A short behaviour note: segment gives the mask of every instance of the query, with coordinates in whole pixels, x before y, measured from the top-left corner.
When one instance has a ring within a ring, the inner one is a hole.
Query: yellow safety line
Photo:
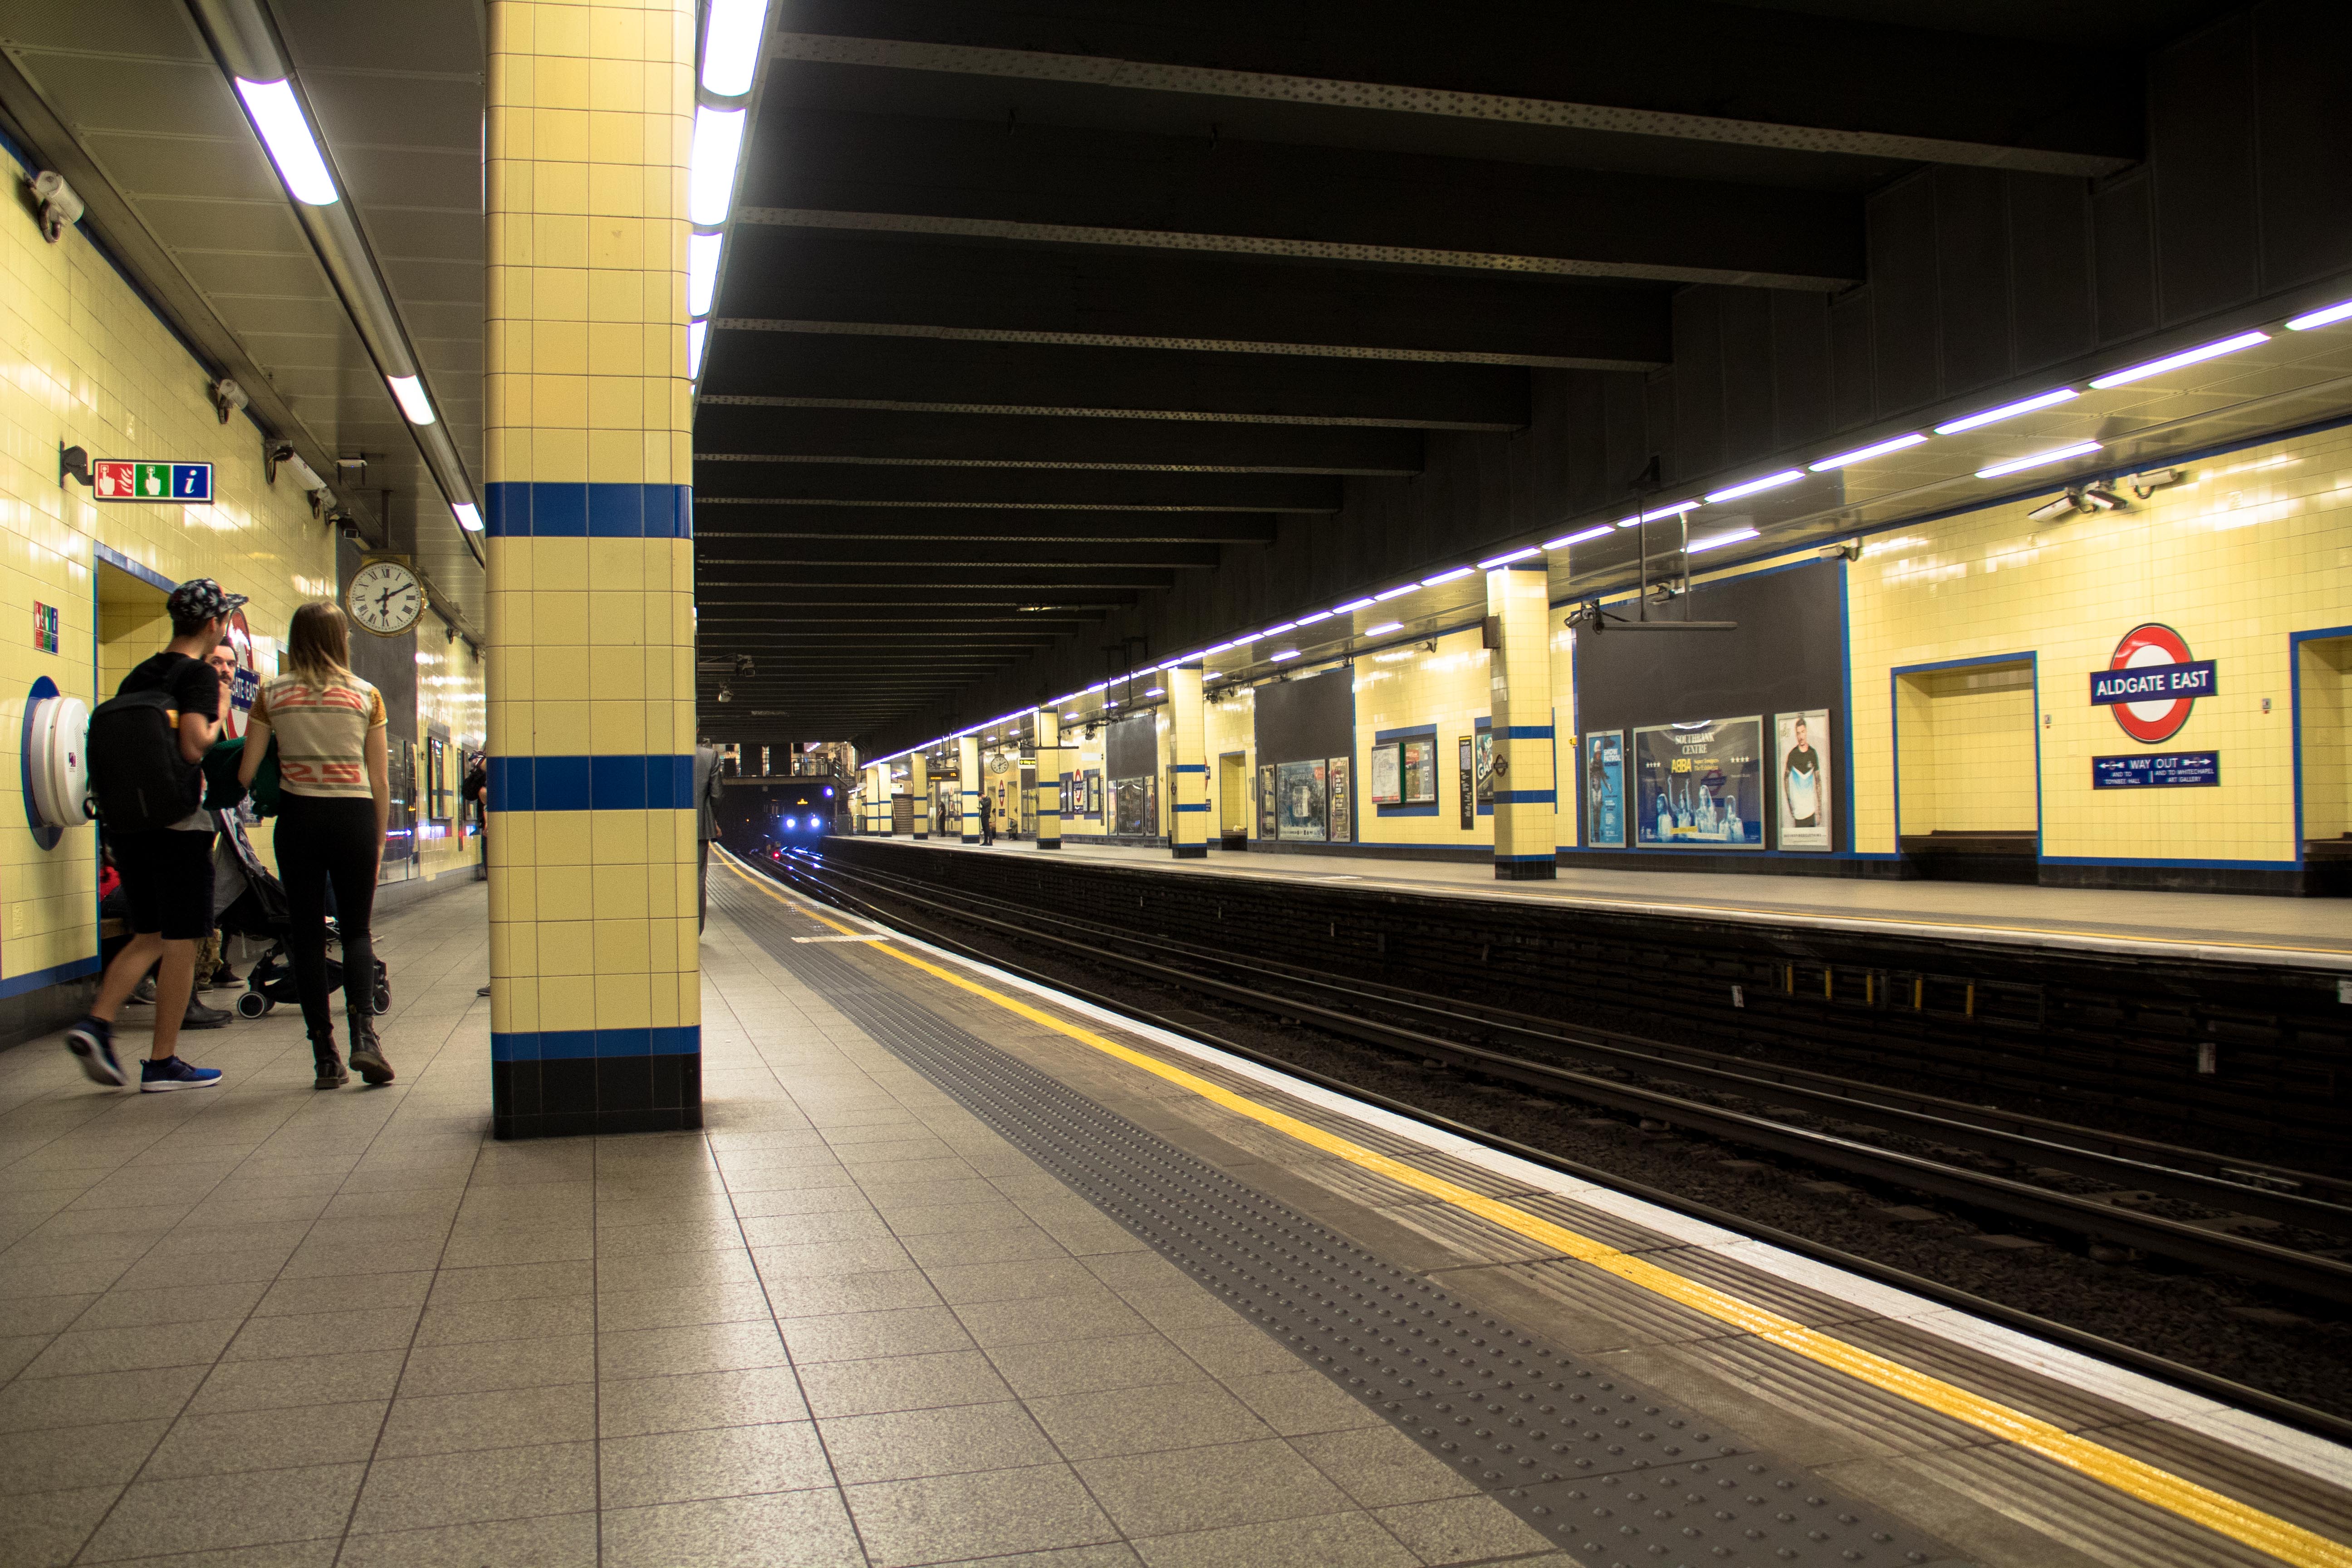
[[[1361,1146],[895,947],[878,944],[866,950],[887,956],[1350,1163],[1434,1197],[1732,1327],[2040,1455],[2072,1470],[2302,1568],[2352,1568],[2352,1548],[2035,1417],[1818,1331],[1507,1204]],[[856,934],[839,923],[782,895],[737,865],[735,873],[778,901],[844,934]]]

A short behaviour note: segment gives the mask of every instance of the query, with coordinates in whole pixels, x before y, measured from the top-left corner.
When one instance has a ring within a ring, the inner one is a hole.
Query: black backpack
[[[98,706],[90,715],[86,750],[91,790],[101,821],[111,833],[133,833],[170,827],[199,809],[203,796],[202,763],[184,762],[179,747],[177,699],[169,691],[151,689],[121,694]]]

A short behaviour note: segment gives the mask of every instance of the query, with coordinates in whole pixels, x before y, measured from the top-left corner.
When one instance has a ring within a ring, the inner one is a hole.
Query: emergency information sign
[[[93,495],[99,500],[200,503],[210,504],[214,500],[213,465],[208,462],[180,462],[130,459],[100,459],[91,464]]]

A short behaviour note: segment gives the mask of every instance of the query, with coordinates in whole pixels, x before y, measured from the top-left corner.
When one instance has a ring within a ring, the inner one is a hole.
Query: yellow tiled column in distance
[[[1040,707],[1033,715],[1035,757],[1034,781],[1034,788],[1035,848],[1058,849],[1062,847],[1061,793],[1063,757],[1059,734],[1059,714],[1051,709]]]
[[[1202,665],[1179,666],[1163,671],[1171,721],[1169,733],[1171,786],[1169,837],[1174,858],[1206,858],[1209,820]]]
[[[961,804],[961,842],[967,844],[978,844],[981,838],[980,805],[982,796],[978,736],[965,733],[957,740]]]
[[[1492,795],[1495,870],[1497,879],[1550,879],[1557,875],[1556,791],[1549,626],[1549,574],[1539,562],[1531,567],[1502,567],[1487,573],[1488,616],[1500,634],[1492,638],[1489,672],[1494,775]]]
[[[919,841],[927,841],[930,832],[930,808],[928,758],[923,752],[918,752],[909,755],[908,791],[913,803],[912,824],[912,837]]]
[[[686,0],[649,4],[556,4],[493,0],[488,5],[486,511],[490,631],[491,943],[495,1130],[502,1137],[700,1126],[699,991],[696,911],[690,412],[686,364],[686,187],[692,121],[695,8]]]

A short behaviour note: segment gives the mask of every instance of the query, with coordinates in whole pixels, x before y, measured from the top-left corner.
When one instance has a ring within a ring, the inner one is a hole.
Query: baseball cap
[[[216,619],[225,616],[248,602],[247,596],[226,593],[216,581],[207,577],[189,580],[179,584],[168,597],[167,611],[175,623],[183,624]]]

